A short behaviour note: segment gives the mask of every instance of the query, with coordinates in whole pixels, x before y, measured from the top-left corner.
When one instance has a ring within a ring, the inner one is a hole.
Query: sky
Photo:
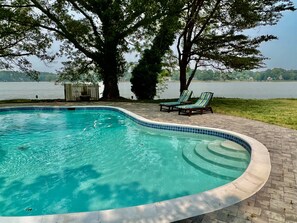
[[[283,16],[277,25],[273,26],[259,27],[253,30],[251,35],[271,34],[277,36],[278,40],[274,40],[264,43],[260,46],[260,50],[264,57],[270,58],[269,60],[265,60],[265,66],[263,69],[281,68],[286,69],[292,69],[297,70],[297,11],[291,12],[284,12]],[[35,58],[30,59],[34,63],[34,68],[40,71],[50,72],[54,72],[61,67],[61,59],[49,65],[46,65],[42,62]],[[127,61],[135,61],[135,55],[127,55],[126,58]],[[292,0],[296,8],[297,6],[297,0]],[[54,46],[55,49],[58,46]]]
[[[260,46],[261,53],[265,56],[271,59],[265,61],[267,68],[271,69],[272,68],[297,69],[297,11],[293,12],[285,12],[282,17],[278,24],[274,26],[264,27],[257,28],[254,30],[255,34],[272,34],[278,37],[278,39],[274,40],[264,43]],[[297,6],[297,0],[293,0],[296,8]]]

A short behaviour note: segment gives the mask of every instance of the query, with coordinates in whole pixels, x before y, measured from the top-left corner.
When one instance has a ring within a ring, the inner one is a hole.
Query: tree
[[[34,25],[34,21],[28,16],[29,10],[27,7],[22,7],[21,5],[14,7],[10,5],[6,5],[4,1],[0,1],[1,6],[0,11],[0,69],[12,69],[16,67],[19,67],[21,71],[26,72],[32,79],[37,79],[38,75],[37,71],[33,70],[31,65],[27,58],[27,57],[31,55],[35,55],[45,61],[51,61],[54,57],[46,53],[47,49],[51,42],[52,41]]]
[[[28,20],[26,25],[31,33],[33,29],[40,33],[37,35],[44,35],[47,42],[43,46],[30,44],[31,48],[26,49],[29,54],[43,57],[40,53],[48,50],[52,41],[61,41],[60,51],[56,56],[66,55],[68,60],[65,64],[61,74],[66,76],[68,75],[74,79],[79,78],[81,74],[94,75],[94,73],[98,75],[102,78],[104,86],[103,99],[119,98],[118,79],[124,72],[125,61],[122,54],[128,50],[128,44],[126,38],[132,34],[153,27],[156,23],[157,19],[161,17],[168,0],[148,0],[144,2],[137,0],[119,0],[115,1],[107,0],[61,0],[57,1],[29,0],[12,0],[10,1],[1,1],[0,8],[12,14],[17,10],[22,11],[24,15]],[[16,21],[12,22],[23,28],[21,21],[21,17],[17,16]],[[31,49],[37,46],[37,49]]]
[[[241,70],[258,68],[262,66],[264,58],[258,48],[261,43],[275,39],[277,38],[272,35],[263,35],[255,37],[248,36],[244,31],[260,26],[273,25],[277,23],[282,15],[281,13],[286,10],[295,10],[293,3],[289,0],[259,0],[255,1],[245,0],[188,0],[185,9],[182,19],[184,25],[178,38],[177,48],[180,71],[180,92],[188,88],[193,78],[198,67],[210,67],[214,69],[224,70],[229,69]],[[187,67],[193,62],[195,68],[187,80],[186,73]]]
[[[137,99],[153,99],[156,94],[156,86],[158,82],[158,76],[161,72],[162,68],[162,59],[164,55],[169,48],[173,43],[177,30],[179,27],[179,15],[181,11],[182,5],[182,1],[173,1],[168,7],[168,12],[166,12],[164,18],[161,19],[160,23],[160,27],[153,41],[152,45],[149,49],[145,49],[143,55],[138,64],[133,70],[132,72],[131,85],[132,83],[131,91],[136,94]]]

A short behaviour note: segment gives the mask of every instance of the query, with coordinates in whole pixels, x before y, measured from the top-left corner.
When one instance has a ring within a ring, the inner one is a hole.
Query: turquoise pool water
[[[249,163],[250,155],[245,149],[239,146],[232,148],[224,146],[225,139],[212,136],[164,131],[142,127],[118,112],[107,110],[77,110],[73,111],[63,110],[27,110],[22,111],[5,111],[0,113],[0,216],[21,216],[68,213],[120,208],[150,203],[202,192],[225,184],[235,179],[243,173]]]

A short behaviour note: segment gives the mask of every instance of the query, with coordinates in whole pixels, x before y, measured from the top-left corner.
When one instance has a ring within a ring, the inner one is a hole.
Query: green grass
[[[217,98],[213,98],[212,105],[214,112],[229,115],[243,117],[250,119],[261,121],[267,123],[273,124],[297,130],[297,99],[256,99],[237,99]]]
[[[62,99],[46,99],[42,100],[36,99],[11,99],[7,100],[0,100],[0,104],[16,103],[33,103],[48,102],[64,102],[64,100]]]
[[[27,103],[32,102],[32,100],[26,99],[13,99],[11,100],[2,100],[1,99],[0,104],[13,103]]]

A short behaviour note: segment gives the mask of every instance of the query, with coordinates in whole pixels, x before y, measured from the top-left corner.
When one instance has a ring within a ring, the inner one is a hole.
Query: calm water
[[[285,98],[297,98],[297,82],[193,82],[189,89],[194,91],[194,96],[198,97],[202,91],[211,91],[215,93],[215,97],[240,98],[252,99]],[[37,94],[39,99],[64,99],[64,90],[63,85],[56,85],[52,82],[0,82],[0,100],[9,99],[35,99]],[[159,94],[157,98],[165,99],[166,98],[177,98],[179,94],[179,82],[168,82],[165,91]],[[131,91],[131,86],[130,82],[121,82],[119,85],[121,97],[122,96],[127,98],[136,97]],[[100,92],[102,93],[104,87],[100,87]]]
[[[198,135],[194,137],[184,133],[170,133],[141,128],[123,115],[117,112],[97,110],[60,111],[56,110],[34,110],[32,111],[22,111],[0,112],[0,184],[0,216],[12,216],[51,214],[101,210],[132,206],[160,201],[197,193],[217,187],[231,181],[222,177],[218,177],[195,168],[184,159],[182,152],[186,149],[194,150],[203,149],[206,153],[208,144],[215,142],[220,143],[223,139],[212,136]],[[230,159],[232,169],[216,166],[214,174],[231,174],[235,178],[241,175],[247,166],[250,158],[248,152],[243,148],[244,163],[239,166],[233,164],[235,159]],[[215,166],[202,160],[195,165],[205,162],[203,166],[207,171]],[[215,155],[208,152],[209,159]],[[223,163],[227,165],[229,160]]]

